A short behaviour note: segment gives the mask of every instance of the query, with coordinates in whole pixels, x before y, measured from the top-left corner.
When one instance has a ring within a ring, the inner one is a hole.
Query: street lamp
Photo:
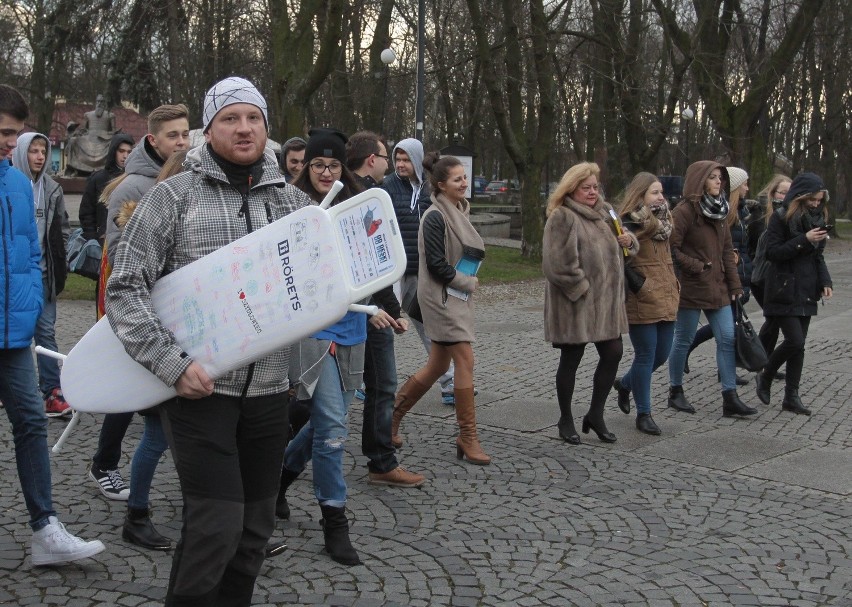
[[[690,155],[689,148],[690,144],[689,129],[689,125],[695,115],[693,110],[687,106],[682,112],[681,116],[683,123],[683,129],[685,141],[684,147],[685,151],[685,160],[686,168],[688,168],[690,161]]]
[[[382,100],[382,105],[380,125],[380,132],[384,132],[384,124],[388,86],[388,77],[389,67],[396,59],[396,53],[390,48],[385,48],[380,55],[380,59],[385,66],[384,73],[384,88]]]

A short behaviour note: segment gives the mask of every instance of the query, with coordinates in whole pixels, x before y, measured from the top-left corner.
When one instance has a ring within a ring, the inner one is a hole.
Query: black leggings
[[[769,361],[764,369],[766,376],[773,377],[781,365],[786,362],[786,390],[791,391],[798,391],[803,367],[806,340],[811,316],[773,316],[766,319],[772,322],[783,332],[784,340],[769,354]]]
[[[605,402],[614,382],[623,353],[623,347],[621,337],[613,339],[594,343],[599,355],[599,360],[594,374],[591,404],[588,416],[593,423],[602,421]],[[558,345],[561,351],[561,355],[556,377],[557,396],[562,417],[566,420],[571,417],[571,407],[576,378],[576,373],[583,356],[586,344],[571,344],[567,345]]]

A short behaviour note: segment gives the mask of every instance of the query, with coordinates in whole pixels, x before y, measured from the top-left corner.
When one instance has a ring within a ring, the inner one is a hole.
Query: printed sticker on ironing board
[[[160,279],[151,291],[152,304],[164,326],[168,328],[185,351],[215,379],[281,349],[338,321],[346,312],[349,306],[401,278],[407,262],[390,198],[383,190],[373,189],[356,196],[328,211],[315,206],[307,207],[278,220]],[[175,392],[126,354],[105,318],[93,327],[70,352],[63,365],[61,380],[64,396],[79,411],[111,413],[145,409],[173,396]],[[105,364],[111,371],[105,381],[92,382],[91,377],[102,377]]]

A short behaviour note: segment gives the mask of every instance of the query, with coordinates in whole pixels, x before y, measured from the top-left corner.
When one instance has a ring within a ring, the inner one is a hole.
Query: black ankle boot
[[[581,444],[581,440],[574,425],[573,418],[571,417],[566,418],[560,417],[557,427],[559,435],[564,441],[570,444],[575,445]]]
[[[771,385],[773,376],[768,374],[764,371],[761,371],[756,374],[755,386],[757,395],[760,401],[764,404],[769,404],[771,397]]]
[[[615,379],[613,386],[617,393],[617,403],[620,410],[625,414],[629,414],[631,409],[630,396],[630,390],[624,387],[620,379]]]
[[[123,526],[122,535],[124,540],[141,547],[153,550],[170,550],[172,546],[171,540],[160,534],[153,525],[150,518],[148,508],[142,509],[128,508]]]
[[[805,407],[802,402],[798,393],[798,390],[785,390],[785,396],[781,406],[783,410],[792,412],[797,414],[809,416],[811,415],[811,410]]]
[[[642,432],[651,435],[660,435],[661,431],[654,421],[649,413],[641,413],[637,415],[636,424],[636,428]]]
[[[728,417],[735,415],[739,415],[743,416],[752,415],[757,413],[757,409],[749,407],[740,400],[735,389],[722,391],[723,399],[723,416]]]
[[[668,406],[682,412],[695,413],[695,409],[689,402],[685,396],[682,386],[670,386],[670,395],[668,399]]]
[[[343,565],[352,566],[360,564],[360,558],[351,543],[349,536],[349,527],[345,512],[345,508],[341,507],[321,506],[322,518],[321,524],[323,529],[326,550],[333,560]]]
[[[298,473],[295,473],[289,470],[285,467],[282,467],[280,486],[276,501],[276,507],[275,512],[277,517],[284,520],[288,520],[290,517],[290,509],[286,497],[286,492],[289,487],[298,477]]]
[[[588,434],[590,429],[593,430],[600,440],[607,443],[613,443],[617,440],[616,436],[607,429],[602,419],[600,421],[594,422],[590,420],[589,415],[583,416],[582,431],[584,434]]]

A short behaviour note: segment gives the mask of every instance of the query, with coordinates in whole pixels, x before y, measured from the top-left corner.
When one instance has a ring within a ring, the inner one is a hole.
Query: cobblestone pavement
[[[619,441],[608,446],[585,434],[581,446],[572,447],[557,439],[554,378],[558,355],[541,337],[542,283],[485,288],[479,295],[476,355],[477,411],[483,445],[495,460],[490,467],[471,466],[454,459],[455,419],[434,388],[404,421],[406,444],[399,456],[403,465],[430,477],[424,488],[409,490],[368,486],[365,459],[360,455],[360,405],[354,405],[346,465],[353,540],[365,564],[351,568],[340,567],[323,554],[319,515],[307,474],[292,486],[292,520],[280,523],[275,537],[287,539],[288,551],[267,561],[254,593],[257,605],[774,605],[783,606],[852,605],[852,417],[850,413],[852,330],[852,252],[827,255],[837,293],[811,325],[802,394],[815,413],[809,418],[781,412],[778,386],[771,406],[759,405],[752,383],[739,393],[761,412],[752,419],[723,419],[711,341],[694,353],[685,389],[699,411],[689,416],[665,408],[665,371],[658,372],[653,387],[655,418],[664,432],[659,438],[639,434],[611,396],[606,419]],[[0,423],[0,436],[6,449],[0,486],[0,605],[158,605],[163,600],[172,554],[141,550],[120,540],[123,503],[104,500],[84,474],[97,440],[98,418],[86,414],[63,453],[53,456],[54,498],[59,515],[73,533],[105,541],[107,552],[81,564],[33,570],[28,554],[30,534],[15,472],[8,422]],[[155,524],[167,535],[178,539],[181,499],[171,459],[166,455],[151,490]],[[59,313],[60,349],[67,351],[92,322],[93,303],[62,301]],[[426,360],[414,334],[396,340],[401,380]],[[575,412],[578,418],[586,411],[595,357],[590,348],[579,375]],[[142,427],[135,422],[125,446],[124,475]],[[50,420],[50,445],[67,422]],[[626,337],[622,372],[633,354]],[[749,305],[755,324],[762,322],[759,310]]]

